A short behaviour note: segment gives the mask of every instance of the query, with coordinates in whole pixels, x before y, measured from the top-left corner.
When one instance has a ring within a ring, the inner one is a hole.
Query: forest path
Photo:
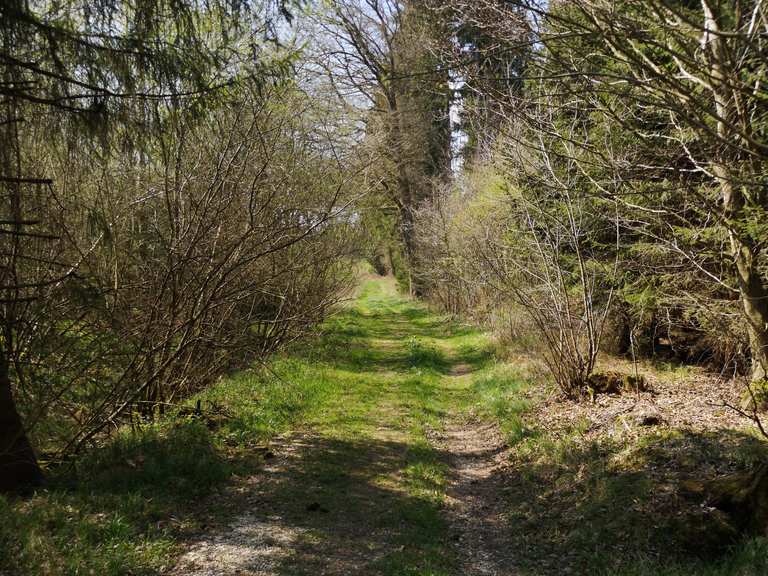
[[[458,574],[469,576],[504,576],[514,574],[514,547],[509,543],[507,515],[510,505],[504,501],[505,487],[503,480],[508,463],[508,448],[496,425],[491,423],[484,423],[467,416],[456,417],[448,423],[436,442],[448,454],[450,466],[450,483],[447,491],[449,518],[457,545]]]
[[[301,353],[310,366],[336,387],[302,430],[283,435],[272,442],[274,457],[267,460],[260,472],[238,479],[223,499],[221,521],[192,541],[172,573],[185,576],[350,574],[447,576],[452,575],[505,575],[503,559],[508,549],[500,541],[502,516],[495,483],[503,458],[503,443],[493,427],[470,418],[473,372],[491,359],[485,336],[432,313],[424,306],[400,296],[391,278],[371,278],[365,283],[356,302],[330,322],[321,342]]]

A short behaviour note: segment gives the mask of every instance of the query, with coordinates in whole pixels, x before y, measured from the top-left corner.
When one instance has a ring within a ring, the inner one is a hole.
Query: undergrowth
[[[746,539],[731,546],[723,546],[701,521],[696,503],[686,502],[676,494],[680,479],[717,474],[719,470],[747,470],[768,457],[766,445],[752,434],[736,430],[701,432],[663,428],[648,433],[618,437],[588,435],[589,422],[579,420],[560,428],[544,427],[536,420],[535,399],[545,392],[542,386],[533,384],[517,369],[497,363],[477,372],[471,382],[471,402],[466,409],[499,425],[510,447],[511,467],[502,496],[508,505],[509,545],[517,550],[518,573],[525,576],[566,573],[602,576],[756,576],[768,573],[768,540],[762,538]],[[566,403],[557,409],[567,410]]]
[[[357,301],[327,322],[317,338],[253,368],[224,379],[158,423],[123,430],[76,461],[49,472],[49,485],[23,500],[0,497],[0,575],[5,576],[96,574],[107,576],[160,574],[173,565],[183,539],[204,529],[206,514],[213,514],[227,487],[261,468],[267,444],[277,435],[311,429],[311,441],[271,496],[285,507],[284,521],[294,523],[302,536],[278,571],[295,575],[326,571],[323,558],[337,549],[371,559],[366,572],[383,576],[447,576],[457,569],[444,512],[449,472],[445,455],[430,444],[430,433],[440,430],[447,415],[462,411],[498,424],[510,449],[511,466],[503,471],[501,498],[508,504],[505,529],[521,576],[565,573],[604,576],[751,576],[768,573],[768,547],[765,539],[746,540],[732,549],[709,554],[704,541],[692,541],[677,507],[670,469],[692,476],[720,462],[742,469],[766,457],[764,445],[736,430],[701,434],[676,429],[619,439],[588,436],[589,422],[576,422],[563,430],[539,426],[535,416],[540,389],[521,368],[494,360],[493,343],[483,334],[434,314],[423,306],[398,296],[384,280],[366,282]],[[357,542],[359,526],[366,526],[375,537]],[[323,510],[323,514],[307,515],[309,504]]]

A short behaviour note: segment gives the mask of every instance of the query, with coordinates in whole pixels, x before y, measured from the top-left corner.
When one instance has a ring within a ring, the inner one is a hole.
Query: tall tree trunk
[[[758,266],[758,258],[759,250],[753,241],[734,225],[745,219],[744,209],[746,199],[741,187],[734,185],[734,176],[722,161],[714,166],[714,172],[721,183],[724,216],[729,225],[729,234],[731,253],[736,273],[742,308],[747,325],[752,363],[751,376],[753,381],[762,380],[768,376],[768,288],[765,284]]]
[[[748,206],[766,208],[766,194],[761,189],[760,164],[756,172],[752,167],[753,159],[743,157],[744,153],[733,144],[742,140],[733,127],[737,125],[747,128],[751,123],[751,117],[739,91],[733,88],[727,78],[738,76],[739,63],[733,60],[734,50],[727,50],[727,35],[721,34],[721,21],[720,6],[707,0],[702,0],[704,20],[702,45],[708,48],[710,64],[711,88],[714,100],[720,149],[713,164],[713,173],[720,183],[723,203],[723,216],[728,226],[732,258],[735,266],[740,297],[749,335],[752,361],[752,381],[765,379],[768,372],[768,288],[761,275],[758,265],[759,247],[744,229],[747,216],[745,208]],[[740,170],[747,170],[747,174],[741,174]]]
[[[411,296],[422,296],[418,281],[418,274],[415,274],[417,265],[416,258],[416,250],[414,212],[416,202],[411,175],[408,166],[409,160],[404,131],[402,124],[403,120],[402,113],[399,107],[397,96],[393,93],[388,99],[388,103],[390,115],[390,137],[392,158],[397,170],[397,184],[399,216],[399,233],[403,245],[405,265],[407,269],[409,284],[409,292]]]
[[[765,379],[768,375],[768,290],[764,283],[757,265],[755,249],[731,231],[731,245],[735,263],[743,310],[747,323],[752,361],[752,381]]]
[[[3,257],[0,263],[0,284],[7,286],[3,291],[3,305],[0,309],[0,328],[3,344],[0,348],[0,492],[19,491],[41,483],[43,477],[15,404],[12,392],[7,351],[12,340],[19,294],[17,287],[20,283],[18,269],[22,233],[21,188],[19,183],[6,183],[0,190],[5,199],[1,208],[3,218],[12,221],[12,230],[5,230],[2,247]],[[11,177],[22,177],[17,126],[21,115],[12,97],[3,101],[2,142],[0,149],[0,176]],[[5,34],[3,46],[7,53],[11,53],[11,34]],[[18,80],[6,70],[3,79],[9,85]]]
[[[403,243],[406,263],[407,263],[409,283],[409,292],[411,296],[419,297],[423,296],[423,292],[421,284],[419,280],[416,243],[415,234],[415,225],[413,211],[410,206],[405,206],[401,209],[400,222],[401,236]]]
[[[21,491],[40,484],[43,479],[35,454],[29,442],[15,404],[12,393],[7,360],[4,356],[0,360],[0,492]]]

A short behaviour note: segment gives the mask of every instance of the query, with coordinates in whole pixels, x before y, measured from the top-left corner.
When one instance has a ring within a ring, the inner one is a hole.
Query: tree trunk
[[[735,228],[734,224],[744,222],[744,208],[747,201],[744,192],[740,186],[734,185],[734,176],[724,163],[719,163],[714,166],[714,172],[721,182],[724,217],[729,224],[729,236],[732,256],[735,268],[742,307],[748,331],[752,364],[751,375],[753,381],[764,380],[768,374],[768,288],[765,284],[758,266],[758,251],[753,240]]]
[[[418,267],[415,234],[415,224],[412,209],[405,205],[401,211],[400,231],[403,244],[406,263],[408,269],[409,289],[410,296],[421,297],[423,293],[418,275]]]
[[[411,296],[421,296],[422,292],[418,281],[414,210],[416,209],[412,185],[403,153],[399,151],[394,160],[397,165],[397,182],[399,198],[399,232],[403,244],[404,258],[409,280],[409,291]],[[398,124],[399,120],[395,118],[393,131],[394,135],[393,140],[398,144],[393,148],[397,151],[404,149],[400,140],[402,133]]]
[[[11,492],[22,491],[42,483],[43,477],[34,452],[28,440],[13,398],[7,363],[4,357],[0,362],[0,492]]]
[[[720,182],[722,194],[724,219],[728,223],[731,252],[736,270],[740,297],[749,335],[752,361],[752,381],[763,380],[768,373],[768,289],[758,268],[758,249],[754,240],[742,229],[745,222],[745,206],[766,208],[766,196],[762,188],[759,163],[757,173],[751,165],[753,160],[743,156],[743,152],[735,149],[732,145],[740,139],[732,127],[737,125],[748,126],[751,122],[751,117],[741,101],[741,95],[726,78],[738,74],[739,64],[732,60],[733,50],[726,50],[727,36],[720,34],[720,22],[723,16],[709,2],[703,1],[704,25],[703,45],[709,49],[711,82],[717,119],[717,134],[720,139],[719,151],[713,164],[713,173]],[[747,177],[739,172],[747,169]]]
[[[733,184],[733,176],[723,164],[717,164],[715,168],[715,174],[721,181],[724,216],[730,223],[729,235],[732,255],[735,267],[742,308],[747,325],[752,363],[751,374],[753,381],[764,380],[768,374],[768,291],[758,267],[757,250],[750,239],[734,229],[734,223],[744,219],[744,206],[746,202],[743,191]]]
[[[740,241],[732,239],[742,304],[744,313],[747,320],[747,326],[750,339],[750,346],[752,362],[752,368],[751,373],[753,381],[764,380],[768,375],[768,291],[764,285],[751,250]]]

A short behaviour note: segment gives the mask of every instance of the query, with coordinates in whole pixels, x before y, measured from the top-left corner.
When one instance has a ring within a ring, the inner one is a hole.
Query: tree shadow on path
[[[276,457],[267,464],[262,472],[245,479],[231,498],[230,509],[239,511],[225,528],[207,534],[193,544],[177,569],[177,575],[244,573],[297,575],[334,574],[451,574],[452,559],[444,554],[448,537],[447,527],[440,510],[441,476],[433,473],[444,466],[445,455],[427,446],[421,447],[393,440],[328,438],[320,435],[297,434],[275,443]],[[417,490],[404,490],[411,484]]]

